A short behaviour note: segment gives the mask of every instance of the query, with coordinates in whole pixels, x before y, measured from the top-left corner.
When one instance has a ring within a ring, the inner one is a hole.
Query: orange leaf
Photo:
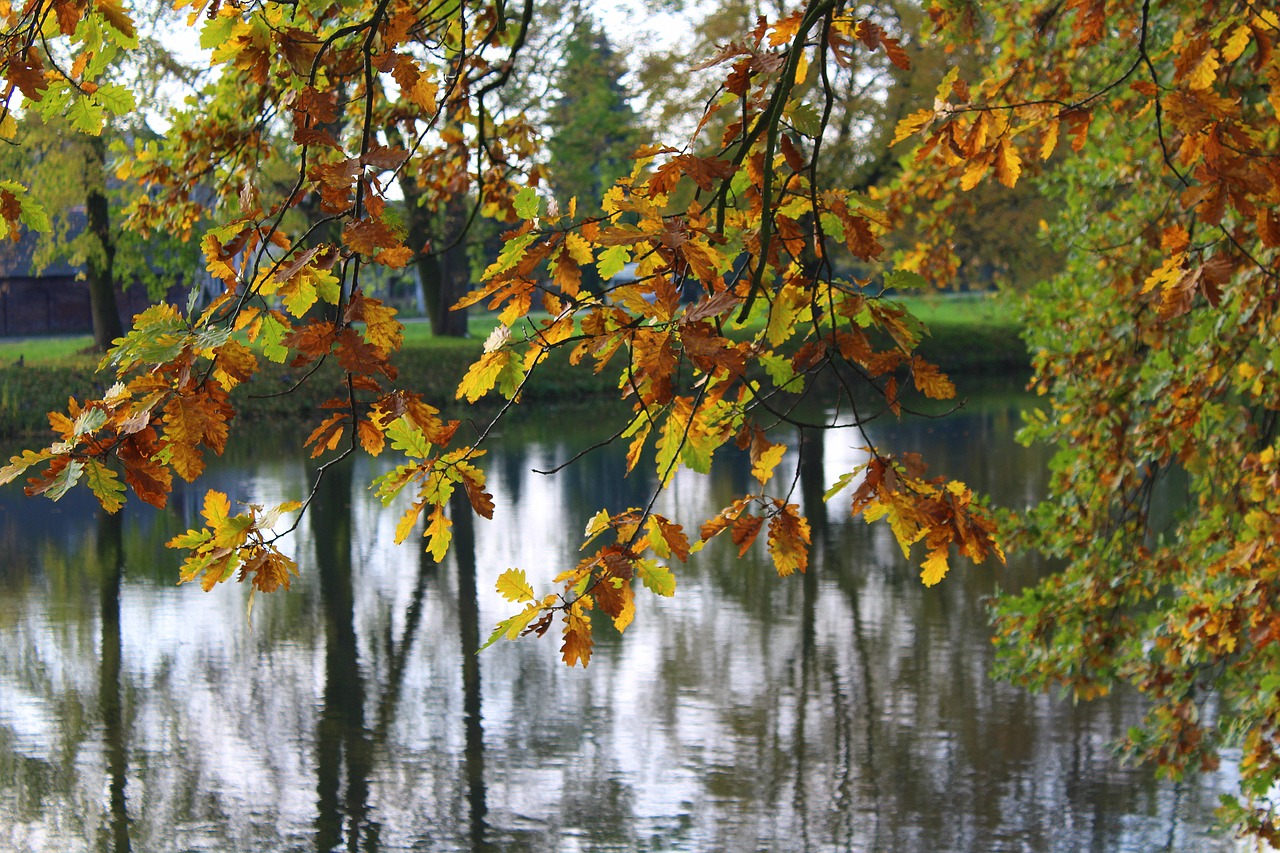
[[[580,614],[574,612],[577,606],[565,615],[564,640],[561,649],[563,661],[571,667],[580,662],[585,668],[588,664],[592,653],[593,641],[590,621]]]
[[[807,570],[810,536],[810,529],[808,521],[799,515],[797,504],[786,504],[781,511],[770,519],[768,538],[768,549],[779,576],[786,577],[798,570],[803,573]]]

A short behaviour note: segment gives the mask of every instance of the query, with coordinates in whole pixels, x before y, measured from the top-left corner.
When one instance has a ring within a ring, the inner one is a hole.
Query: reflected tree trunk
[[[120,597],[123,569],[122,520],[120,512],[112,515],[98,509],[97,545],[101,574],[100,604],[101,638],[99,681],[99,708],[103,723],[109,794],[110,849],[116,853],[131,851],[126,792],[128,765],[120,687],[122,652]]]
[[[425,550],[419,548],[419,572],[406,614],[404,631],[398,644],[391,642],[388,627],[388,645],[391,651],[386,690],[382,692],[373,740],[376,747],[380,749],[385,745],[388,733],[395,716],[403,686],[406,669],[422,618],[427,588],[436,579],[438,566]]]
[[[811,537],[815,545],[815,557],[817,552],[816,543],[828,534],[829,528],[826,503],[823,499],[826,489],[824,478],[824,464],[826,431],[805,429],[800,432],[799,463],[800,490],[803,502],[803,510],[810,523]],[[816,559],[811,561],[810,568],[816,563]]]
[[[799,475],[804,511],[809,520],[811,529],[811,545],[809,565],[803,577],[803,598],[800,673],[797,701],[797,716],[793,804],[798,814],[809,814],[806,771],[810,762],[806,728],[809,698],[812,693],[821,703],[821,692],[816,679],[819,668],[816,643],[816,604],[818,596],[818,575],[826,550],[825,536],[828,528],[824,502],[823,463],[825,431],[802,430],[800,438]],[[802,824],[802,849],[809,850],[811,846],[807,821]]]
[[[343,464],[331,467],[322,478],[310,513],[326,632],[325,685],[317,736],[317,788],[316,847],[320,852],[338,849],[372,851],[378,850],[379,828],[370,818],[369,785],[373,754],[372,738],[365,724],[365,687],[359,665],[354,616],[354,595],[351,554],[351,465]]]
[[[477,653],[480,646],[479,612],[477,595],[474,520],[472,508],[465,494],[457,492],[450,501],[454,535],[452,551],[458,570],[458,603],[464,696],[465,768],[468,791],[472,850],[488,850],[486,836],[487,798],[484,761],[484,736],[482,723],[480,658]]]

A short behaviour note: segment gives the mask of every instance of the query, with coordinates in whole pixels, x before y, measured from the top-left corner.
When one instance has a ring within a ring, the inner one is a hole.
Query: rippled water
[[[1225,773],[1175,787],[1117,763],[1107,746],[1141,715],[1131,696],[1080,707],[989,681],[992,654],[983,601],[996,587],[1017,588],[1041,571],[1033,564],[958,570],[939,588],[923,589],[886,530],[850,520],[838,501],[822,506],[821,485],[860,460],[855,435],[837,432],[806,448],[797,488],[815,527],[810,573],[780,581],[758,551],[740,560],[728,549],[712,546],[678,573],[674,600],[639,593],[639,615],[623,637],[604,621],[589,669],[565,669],[552,636],[473,651],[510,608],[492,589],[498,572],[519,565],[543,591],[554,574],[576,562],[582,524],[602,506],[617,510],[644,500],[652,475],[617,480],[622,448],[596,452],[554,478],[532,473],[564,461],[592,437],[597,413],[569,410],[511,425],[487,458],[496,520],[457,521],[455,550],[442,565],[392,540],[396,519],[365,488],[380,463],[365,461],[324,481],[320,502],[289,543],[303,571],[292,592],[258,598],[249,627],[243,589],[176,586],[175,557],[162,542],[195,523],[203,488],[180,490],[168,512],[132,508],[112,519],[75,495],[57,506],[0,493],[0,849],[48,851],[502,850],[1197,851],[1217,849],[1208,834],[1218,791],[1231,787]],[[926,453],[936,470],[969,480],[1006,505],[1025,505],[1043,490],[1043,452],[1014,446],[1018,400],[994,395],[945,420],[888,425],[876,438]],[[309,470],[284,439],[259,434],[219,463],[207,484],[259,503],[299,497]],[[681,475],[661,501],[665,511],[694,526],[751,476],[740,459],[705,477]]]

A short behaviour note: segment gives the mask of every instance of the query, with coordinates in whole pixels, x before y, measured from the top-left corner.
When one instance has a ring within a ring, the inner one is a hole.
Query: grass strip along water
[[[109,371],[97,371],[98,356],[85,351],[92,342],[88,336],[0,341],[0,439],[15,439],[48,431],[47,411],[65,411],[69,397],[80,399],[103,392],[115,379]],[[976,297],[943,297],[911,300],[912,308],[930,329],[918,352],[954,378],[963,396],[965,378],[1003,376],[1020,388],[1029,374],[1030,360],[1013,313],[1001,309],[1007,300]],[[421,392],[426,400],[445,409],[453,403],[458,382],[482,351],[482,342],[497,321],[489,314],[472,318],[470,338],[432,338],[426,323],[407,323],[404,348],[395,360],[400,372],[397,384]],[[238,417],[244,420],[311,418],[336,387],[325,373],[338,374],[337,363],[325,364],[311,380],[295,388],[303,372],[263,360],[261,373],[235,393]],[[617,394],[617,370],[607,369],[597,375],[585,364],[569,365],[567,350],[546,359],[529,382],[523,395],[525,402],[571,402]]]

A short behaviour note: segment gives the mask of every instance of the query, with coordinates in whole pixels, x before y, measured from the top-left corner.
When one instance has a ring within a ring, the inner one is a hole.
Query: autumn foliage
[[[913,352],[924,329],[870,283],[838,277],[832,253],[878,269],[886,218],[879,206],[848,192],[818,186],[824,93],[812,85],[819,63],[854,64],[860,52],[884,52],[893,63],[908,63],[898,41],[876,24],[820,3],[759,26],[702,63],[703,73],[721,75],[720,93],[683,147],[649,145],[636,153],[633,169],[604,195],[601,215],[578,217],[576,199],[553,200],[540,190],[536,166],[513,182],[499,169],[512,136],[486,116],[486,103],[523,41],[531,12],[509,20],[504,6],[466,5],[427,18],[415,7],[386,2],[349,16],[314,12],[305,29],[278,7],[195,6],[190,20],[223,68],[217,91],[251,92],[257,110],[278,110],[291,130],[272,139],[230,112],[187,119],[171,146],[141,151],[121,168],[161,190],[134,205],[137,228],[180,228],[194,220],[195,183],[225,174],[221,222],[200,236],[209,269],[226,287],[208,306],[150,308],[103,361],[120,379],[106,396],[52,416],[57,442],[14,458],[0,478],[28,477],[28,492],[57,498],[76,484],[88,485],[109,510],[118,510],[126,484],[147,502],[163,507],[174,476],[190,482],[202,473],[205,452],[222,452],[234,413],[233,395],[268,359],[308,373],[326,359],[338,362],[343,378],[304,442],[313,455],[331,462],[356,450],[402,460],[372,485],[385,503],[412,496],[395,532],[400,542],[422,528],[429,554],[443,560],[451,541],[450,496],[460,488],[480,517],[494,515],[481,464],[485,432],[467,444],[436,407],[395,383],[401,328],[392,311],[359,286],[362,268],[405,265],[418,251],[390,216],[386,189],[406,173],[451,175],[434,193],[464,193],[515,225],[475,291],[461,301],[497,310],[502,324],[457,389],[469,404],[495,392],[515,404],[528,377],[558,348],[586,370],[612,371],[631,412],[615,438],[628,443],[627,466],[652,465],[663,487],[683,468],[706,474],[727,445],[748,454],[759,491],[739,497],[711,519],[674,520],[643,507],[591,520],[583,561],[559,575],[560,590],[537,598],[516,569],[501,575],[499,589],[523,610],[500,625],[494,637],[546,632],[559,616],[566,663],[588,663],[593,645],[588,610],[600,609],[623,631],[634,616],[634,581],[662,596],[675,591],[673,565],[726,532],[742,554],[761,536],[781,576],[807,569],[810,528],[775,471],[788,447],[769,438],[768,427],[785,422],[821,430],[792,416],[819,374],[829,374],[845,421],[856,424],[885,410],[900,414],[909,386],[937,400],[953,396],[951,381]],[[924,582],[934,584],[946,574],[951,547],[976,561],[996,551],[991,517],[961,484],[926,478],[921,460],[872,449],[871,461],[833,486],[831,496],[853,483],[852,512],[888,521],[905,552],[925,540]],[[234,513],[213,493],[205,503],[205,526],[170,543],[190,551],[182,576],[210,585],[237,576],[265,592],[287,584],[293,565],[275,549],[279,518],[310,500]],[[242,158],[247,144],[296,170],[280,198],[267,199],[261,178]],[[607,281],[633,262],[637,275],[598,294],[581,287],[585,267]],[[470,158],[488,169],[473,175],[453,164],[465,120],[472,122]],[[57,78],[69,99],[90,97],[81,78]],[[312,214],[301,234],[287,227],[299,212]]]
[[[903,172],[864,195],[823,180],[823,144],[837,104],[829,76],[873,58],[906,68],[905,35],[827,0],[758,23],[695,67],[716,86],[690,138],[641,146],[630,172],[589,205],[550,196],[537,163],[535,130],[497,101],[533,21],[533,5],[473,2],[432,6],[382,0],[349,5],[182,3],[221,72],[204,108],[178,117],[172,140],[136,150],[119,168],[152,189],[130,211],[136,228],[187,233],[206,215],[216,224],[193,235],[225,291],[209,304],[147,310],[103,362],[119,379],[105,395],[50,415],[55,441],[14,457],[0,481],[26,477],[28,493],[56,498],[84,484],[113,512],[127,491],[162,507],[176,476],[191,482],[226,444],[238,396],[265,360],[289,364],[307,381],[321,362],[336,361],[342,376],[304,442],[325,467],[352,453],[390,454],[398,463],[372,485],[385,504],[409,495],[395,538],[423,535],[436,561],[446,556],[458,489],[480,517],[494,516],[482,465],[487,428],[471,433],[396,380],[401,324],[361,283],[371,266],[400,268],[435,248],[411,244],[387,190],[396,184],[440,205],[459,199],[510,227],[477,287],[458,303],[496,310],[501,324],[457,389],[458,402],[502,397],[494,423],[516,406],[529,379],[558,350],[583,369],[613,375],[627,410],[613,440],[627,443],[626,470],[649,465],[663,488],[683,469],[704,474],[726,453],[746,454],[756,484],[707,519],[670,519],[645,506],[590,519],[579,563],[563,568],[552,591],[536,591],[519,568],[500,574],[496,588],[516,609],[489,640],[560,631],[565,662],[589,663],[594,609],[623,631],[637,615],[636,591],[673,595],[681,563],[718,536],[744,553],[761,538],[780,576],[808,570],[810,530],[778,466],[791,448],[769,436],[773,426],[820,430],[910,411],[913,398],[951,399],[953,383],[915,351],[926,330],[883,291],[948,281],[957,268],[950,241],[967,190],[1034,180],[1061,214],[1043,230],[1070,247],[1065,273],[1030,296],[1030,337],[1044,410],[1031,413],[1024,437],[1058,446],[1049,500],[1007,523],[1009,543],[1064,559],[1065,570],[1000,604],[996,627],[1008,676],[1038,687],[1061,684],[1085,699],[1128,681],[1153,698],[1149,721],[1127,746],[1173,773],[1214,763],[1222,746],[1239,745],[1246,791],[1265,794],[1280,774],[1280,540],[1280,466],[1276,446],[1280,169],[1280,18],[1248,2],[931,4],[935,48],[966,57],[941,79],[934,102],[898,124]],[[91,134],[132,101],[103,78],[108,60],[134,40],[132,17],[112,0],[0,2],[1,138],[14,136],[16,109],[61,111]],[[1004,559],[992,513],[963,484],[927,474],[923,460],[867,443],[869,461],[832,482],[827,499],[847,501],[853,515],[887,524],[928,585],[942,580],[955,556]],[[287,585],[295,566],[276,549],[276,524],[312,499],[237,512],[210,492],[203,526],[170,543],[189,551],[182,577],[210,586],[234,576],[265,592]],[[19,181],[0,181],[0,237],[43,222]],[[1234,817],[1268,838],[1278,835],[1267,808],[1241,808]],[[902,222],[919,240],[891,261],[884,247]],[[1158,518],[1153,500],[1181,483],[1176,511]],[[813,420],[805,403],[819,392],[830,418]],[[583,287],[587,268],[608,283],[603,293]]]
[[[1070,247],[1066,272],[1033,291],[1028,302],[1036,387],[1048,405],[1031,413],[1022,438],[1056,445],[1050,497],[1009,524],[1014,547],[1033,548],[1064,561],[1066,567],[1037,586],[998,603],[996,628],[1006,676],[1038,688],[1060,685],[1086,700],[1128,682],[1153,702],[1145,724],[1122,746],[1173,775],[1219,763],[1222,748],[1239,748],[1244,801],[1229,808],[1229,818],[1274,843],[1280,839],[1269,800],[1280,771],[1280,682],[1276,681],[1279,578],[1276,353],[1280,351],[1280,292],[1277,288],[1280,117],[1280,17],[1263,3],[1114,3],[1074,0],[1031,9],[938,4],[932,12],[940,33],[960,45],[981,34],[994,74],[971,81],[954,72],[940,86],[935,104],[902,123],[900,137],[920,141],[908,171],[894,193],[902,211],[919,215],[926,238],[906,261],[943,280],[957,263],[947,250],[949,199],[979,183],[1036,180],[1062,211],[1045,232]]]

